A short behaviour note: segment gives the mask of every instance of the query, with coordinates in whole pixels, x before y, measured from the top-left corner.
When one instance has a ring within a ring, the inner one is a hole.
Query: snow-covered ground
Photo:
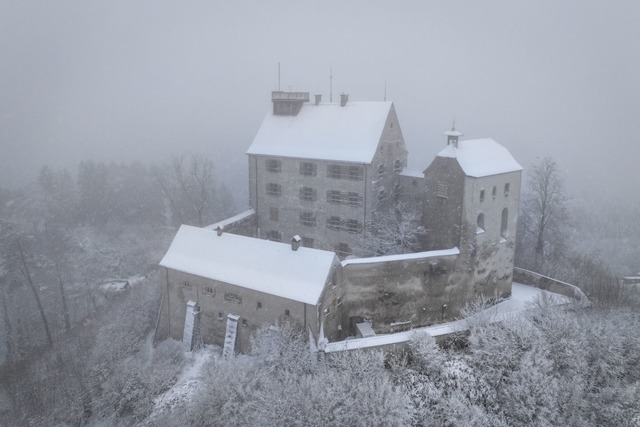
[[[220,351],[219,347],[209,346],[194,351],[186,353],[187,357],[187,362],[183,371],[173,387],[166,392],[154,399],[154,409],[148,418],[144,421],[147,426],[156,425],[156,421],[162,418],[173,411],[178,404],[191,400],[192,396],[196,393],[200,380],[201,374],[205,366],[217,358]]]

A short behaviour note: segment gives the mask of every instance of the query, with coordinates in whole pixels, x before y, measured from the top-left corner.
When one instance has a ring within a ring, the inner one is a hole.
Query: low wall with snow
[[[532,286],[568,297],[576,300],[583,304],[589,304],[589,301],[585,294],[576,286],[527,270],[515,267],[514,266],[513,278],[514,282],[520,283]]]
[[[249,209],[234,216],[210,225],[203,228],[214,230],[220,229],[225,232],[250,237],[255,237],[257,224],[256,219],[256,215],[254,209]]]

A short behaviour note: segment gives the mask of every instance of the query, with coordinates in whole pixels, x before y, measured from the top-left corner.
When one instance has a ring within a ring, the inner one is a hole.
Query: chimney
[[[223,232],[223,229],[219,226],[217,226],[215,230],[216,230],[217,234],[217,236],[222,236]]]
[[[341,93],[341,98],[340,105],[343,107],[347,104],[349,95],[343,93],[342,95]]]
[[[301,237],[298,235],[294,235],[292,239],[291,240],[291,247],[293,251],[297,251],[300,246],[301,241]]]
[[[315,104],[316,106],[320,104],[322,95],[320,94],[316,94],[314,95],[315,97]]]

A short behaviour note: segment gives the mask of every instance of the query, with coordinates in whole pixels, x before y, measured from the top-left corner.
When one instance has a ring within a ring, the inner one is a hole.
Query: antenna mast
[[[278,62],[278,91],[281,91],[280,82],[281,78],[280,80],[280,62]]]
[[[332,72],[332,67],[330,67],[330,103],[332,103],[332,77],[333,79]]]

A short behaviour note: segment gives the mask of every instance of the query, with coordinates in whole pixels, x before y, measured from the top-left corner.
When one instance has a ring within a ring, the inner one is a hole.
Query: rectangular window
[[[386,192],[384,188],[383,188],[378,191],[378,202],[383,202],[387,197]]]
[[[301,213],[300,212],[299,220],[300,224],[307,226],[315,226],[316,224],[316,217],[314,213],[309,211],[305,211]]]
[[[242,325],[243,327],[247,327],[247,321],[246,319],[242,319]]]
[[[223,314],[222,312],[218,312],[218,320],[222,321],[224,318]]]
[[[284,314],[285,316],[289,316],[290,315],[290,311],[289,309],[285,309]]]
[[[277,208],[272,207],[271,209],[270,207],[270,220],[272,221],[276,221],[276,223],[279,219],[279,209]]]
[[[280,184],[272,183],[267,183],[266,186],[266,194],[270,196],[281,196],[281,186]]]
[[[310,201],[316,201],[317,197],[317,190],[313,188],[307,187],[301,187],[299,196],[301,200]]]
[[[347,196],[349,206],[362,206],[363,204],[363,194],[355,192],[349,192]]]
[[[304,176],[316,176],[317,174],[317,166],[315,163],[305,162],[301,162],[300,165],[300,174]]]
[[[262,304],[259,300],[256,304],[256,309],[260,309],[262,308]]]
[[[281,161],[276,159],[266,159],[265,162],[265,167],[268,172],[278,173],[281,172]]]
[[[346,226],[345,228],[347,232],[352,233],[362,233],[363,227],[362,222],[356,219],[348,219],[346,222]]]
[[[185,280],[181,282],[181,287],[187,289],[191,289],[191,283]]]
[[[340,230],[343,228],[342,225],[342,221],[340,217],[336,216],[329,216],[331,217],[327,218],[326,225],[328,229],[335,230]]]
[[[314,238],[302,237],[302,242],[301,242],[303,247],[312,248],[314,247]]]
[[[337,190],[328,190],[326,194],[327,203],[336,204],[341,204],[342,196],[342,192]]]
[[[328,307],[323,310],[324,314],[324,317],[327,317],[330,313],[330,307]]]
[[[507,182],[504,186],[504,193],[505,197],[508,197],[510,190],[510,184],[508,183]]]
[[[237,304],[241,304],[242,302],[242,297],[236,294],[228,292],[227,291],[224,295],[224,297],[225,301],[226,301]]]
[[[378,167],[377,172],[378,170],[378,177],[380,178],[384,177],[386,172],[386,168],[384,164],[380,164]]]
[[[399,159],[394,161],[394,171],[398,173],[402,171],[403,167],[403,163],[401,159],[400,161]]]
[[[485,191],[483,188],[480,192],[480,202],[483,202],[485,198]]]
[[[340,165],[330,164],[331,165],[327,165],[327,176],[328,178],[341,179],[342,177],[342,168]]]
[[[282,238],[282,233],[276,230],[271,230],[267,232],[266,236],[267,240],[279,242],[281,242]]]
[[[437,183],[437,194],[436,192],[437,197],[444,198],[448,198],[448,185],[444,183],[439,183],[441,182]]]
[[[213,287],[209,286],[205,286],[203,289],[203,293],[205,296],[214,297],[215,295],[215,290]]]
[[[349,166],[348,169],[348,179],[354,181],[362,181],[364,178],[364,167],[362,166]]]

